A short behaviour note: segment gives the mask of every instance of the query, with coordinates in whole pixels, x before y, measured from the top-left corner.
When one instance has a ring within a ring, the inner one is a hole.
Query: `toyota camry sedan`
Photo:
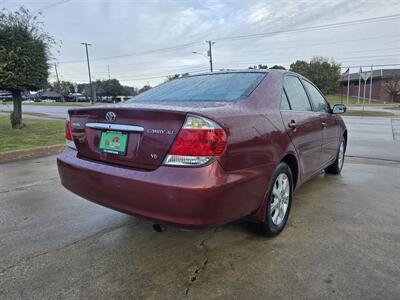
[[[339,174],[343,166],[347,137],[347,132],[344,122],[338,114],[346,111],[343,105],[330,106],[321,92],[311,81],[293,72],[277,70],[246,70],[208,73],[184,77],[161,84],[121,104],[101,107],[71,109],[66,124],[66,149],[57,159],[59,172],[62,183],[67,189],[84,198],[112,209],[146,218],[161,224],[172,224],[187,228],[198,228],[219,225],[243,218],[250,222],[257,231],[266,236],[274,236],[280,233],[288,220],[294,192],[300,185],[321,172]]]

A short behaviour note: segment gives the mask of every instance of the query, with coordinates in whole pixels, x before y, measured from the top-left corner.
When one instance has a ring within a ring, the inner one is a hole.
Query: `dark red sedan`
[[[281,232],[287,222],[292,200],[293,191],[310,178],[324,170],[328,173],[339,174],[342,169],[347,138],[347,132],[344,122],[338,114],[345,111],[344,105],[335,105],[332,109],[319,90],[307,79],[292,72],[276,70],[252,71],[248,70],[211,73],[189,76],[164,83],[133,98],[122,104],[102,107],[74,109],[70,110],[66,126],[67,148],[57,159],[62,184],[69,190],[93,202],[124,212],[144,217],[162,223],[168,223],[190,228],[224,224],[240,218],[247,218],[261,234],[273,236]]]

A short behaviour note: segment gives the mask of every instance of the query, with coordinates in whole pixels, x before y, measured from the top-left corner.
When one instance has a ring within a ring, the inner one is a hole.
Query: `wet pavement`
[[[346,155],[350,156],[400,161],[400,118],[374,117],[343,117],[343,118],[348,129],[348,146]]]
[[[222,227],[198,231],[183,231],[170,226],[164,233],[153,232],[150,222],[126,215],[98,206],[72,194],[61,187],[57,174],[55,156],[0,165],[0,299],[92,298],[107,299],[113,298],[152,299],[246,299],[291,298],[312,299],[331,298],[400,299],[400,199],[400,163],[379,160],[347,158],[342,174],[338,176],[321,174],[300,188],[296,193],[288,225],[281,235],[273,239],[262,238],[248,231],[244,223],[239,221]]]

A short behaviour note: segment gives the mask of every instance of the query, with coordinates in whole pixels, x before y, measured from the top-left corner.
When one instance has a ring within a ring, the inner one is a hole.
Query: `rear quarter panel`
[[[210,111],[207,116],[215,120],[223,126],[227,133],[228,139],[228,143],[226,151],[220,159],[220,163],[225,170],[231,171],[260,166],[265,164],[276,163],[280,161],[285,154],[294,151],[280,115],[280,103],[282,88],[282,73],[278,72],[270,72],[266,77],[252,93],[249,97],[225,108]]]

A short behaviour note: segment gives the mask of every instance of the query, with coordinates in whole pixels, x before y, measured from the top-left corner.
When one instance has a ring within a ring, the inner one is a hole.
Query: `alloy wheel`
[[[273,224],[278,226],[282,223],[285,218],[288,208],[290,196],[290,184],[288,176],[284,173],[280,173],[276,179],[274,185],[272,192],[270,204],[270,212]]]
[[[340,169],[342,168],[344,160],[344,141],[342,141],[340,145],[338,156],[338,165]]]

